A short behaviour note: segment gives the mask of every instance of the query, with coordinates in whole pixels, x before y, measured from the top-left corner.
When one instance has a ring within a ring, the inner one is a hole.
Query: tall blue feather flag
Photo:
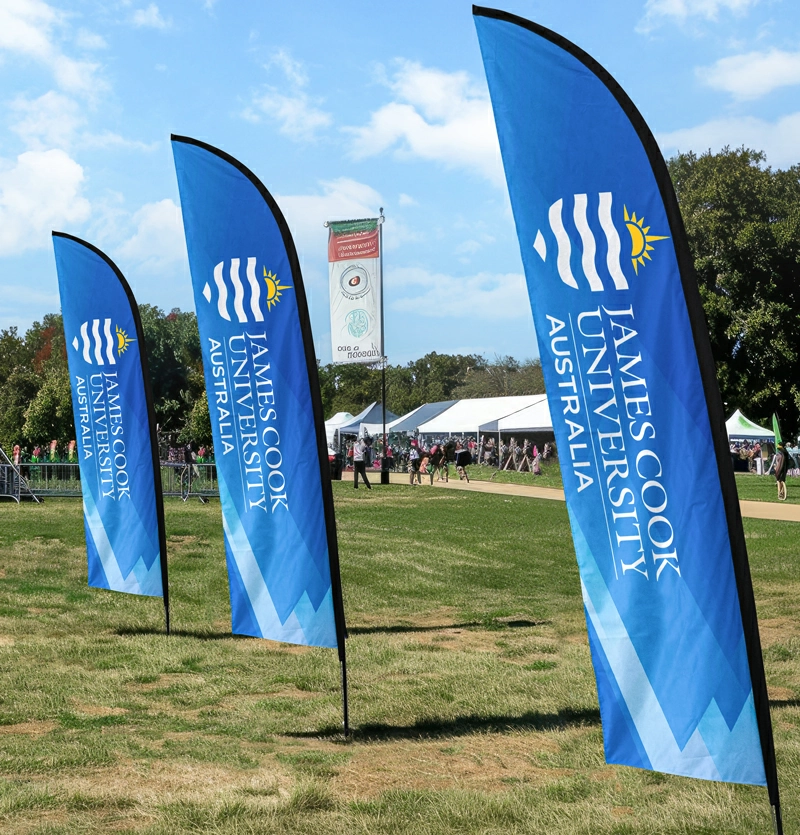
[[[344,625],[335,527],[321,401],[310,325],[298,259],[288,227],[274,199],[251,171],[223,152],[190,138],[173,137],[173,148],[198,319],[222,508],[234,632],[297,644],[336,647],[344,659]]]
[[[90,586],[149,596],[163,596],[169,632],[169,610],[163,506],[154,414],[144,347],[144,338],[137,305],[125,278],[110,259],[92,245],[68,234],[52,233],[62,307],[81,478]]]
[[[608,761],[689,776],[767,786],[779,821],[779,805],[771,726],[752,588],[713,360],[682,222],[664,160],[643,120],[620,86],[589,55],[554,33],[506,12],[473,8],[522,255],[557,442],[582,587]]]

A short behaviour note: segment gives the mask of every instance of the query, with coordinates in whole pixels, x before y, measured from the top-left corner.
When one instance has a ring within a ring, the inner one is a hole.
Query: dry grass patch
[[[573,774],[571,769],[546,767],[537,762],[537,755],[558,753],[561,746],[554,736],[538,733],[480,734],[461,737],[449,743],[445,739],[425,740],[411,740],[371,743],[353,743],[352,758],[331,781],[331,787],[336,795],[347,801],[371,799],[391,790],[440,790],[463,789],[482,792],[506,792],[512,783],[543,785]]]
[[[54,780],[50,778],[43,781],[52,792],[82,795],[99,800],[107,800],[112,807],[115,801],[133,799],[140,807],[175,802],[213,802],[225,799],[236,793],[259,795],[269,798],[275,803],[289,795],[294,783],[284,767],[272,757],[266,757],[257,772],[203,763],[176,761],[154,761],[148,765],[123,759],[115,767],[73,775]]]
[[[72,698],[71,702],[78,712],[88,716],[117,716],[129,713],[126,708],[83,703],[76,698]]]
[[[759,630],[762,646],[766,647],[772,644],[786,641],[788,639],[800,634],[800,625],[796,618],[784,617],[774,617],[759,620]]]
[[[45,720],[30,720],[25,722],[7,725],[0,725],[0,735],[22,735],[34,737],[42,736],[53,731],[59,726],[57,722]]]

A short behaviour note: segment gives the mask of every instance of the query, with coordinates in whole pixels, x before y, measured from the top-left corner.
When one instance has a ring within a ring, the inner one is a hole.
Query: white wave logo
[[[115,335],[112,335],[110,318],[104,318],[102,322],[102,335],[101,331],[101,319],[88,320],[82,323],[80,329],[80,342],[76,335],[71,344],[76,351],[82,350],[82,355],[85,362],[101,366],[106,364],[117,365],[114,349],[116,348],[117,356],[123,354],[130,344],[136,340],[129,337],[122,328],[116,326]]]
[[[605,289],[596,264],[597,245],[587,217],[588,194],[574,194],[573,220],[580,238],[580,244],[582,249],[581,264],[584,275],[592,292],[599,292]],[[597,217],[607,243],[606,268],[617,290],[628,290],[628,283],[621,267],[621,241],[611,216],[612,192],[599,192]],[[557,244],[556,264],[561,281],[577,290],[579,286],[571,268],[572,243],[562,220],[563,199],[559,199],[550,206],[548,214],[549,225]],[[540,229],[532,245],[544,262],[547,257],[547,245]]]
[[[226,275],[225,262],[220,262],[214,267],[213,280],[216,291],[216,305],[220,317],[228,321],[232,321],[229,300],[232,304],[233,312],[240,323],[245,323],[250,321],[263,322],[265,317],[261,307],[262,289],[268,312],[279,301],[283,290],[290,289],[289,285],[281,285],[273,273],[263,269],[263,279],[266,286],[262,287],[256,276],[256,268],[257,258],[247,258],[245,270],[246,286],[240,275],[241,260],[237,258],[231,259]],[[213,291],[210,283],[206,282],[202,291],[203,297],[211,304]]]

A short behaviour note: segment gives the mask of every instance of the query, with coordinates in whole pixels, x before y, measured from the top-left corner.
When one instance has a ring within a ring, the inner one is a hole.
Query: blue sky
[[[325,220],[369,216],[385,208],[386,349],[391,363],[404,363],[429,351],[536,356],[535,337],[469,2],[458,0],[405,0],[401,3],[199,0],[108,2],[0,0],[0,74],[3,106],[0,124],[0,329],[15,325],[22,329],[60,306],[49,231],[56,229],[84,237],[108,253],[127,276],[139,301],[170,308],[193,308],[169,133],[189,134],[219,147],[248,164],[277,198],[295,236],[310,300],[317,355],[330,361]],[[587,50],[616,77],[642,112],[666,153],[744,145],[765,150],[773,167],[800,163],[800,11],[792,0],[510,0],[502,7],[554,29]]]

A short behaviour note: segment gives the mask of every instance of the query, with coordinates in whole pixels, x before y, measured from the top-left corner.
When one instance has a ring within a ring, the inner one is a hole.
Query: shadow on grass
[[[794,699],[776,700],[770,699],[769,701],[770,707],[774,708],[791,707],[796,707],[800,706],[800,699]]]
[[[447,738],[478,733],[506,733],[512,731],[544,731],[577,727],[595,726],[600,724],[599,709],[573,709],[567,708],[554,713],[528,712],[519,716],[491,716],[469,715],[446,720],[432,719],[420,720],[411,725],[401,726],[382,723],[365,724],[351,729],[351,739],[360,742],[377,742],[408,739],[428,739]],[[341,736],[341,728],[328,726],[315,732],[300,732],[283,734],[291,738],[312,738]]]
[[[191,630],[171,629],[169,637],[183,637],[192,638],[203,641],[211,641],[227,639],[242,640],[256,640],[249,636],[233,634],[229,632],[217,632],[201,630]],[[119,636],[143,636],[147,635],[162,636],[166,635],[164,628],[142,627],[119,627],[112,632]]]
[[[548,620],[537,621],[525,619],[515,619],[509,620],[495,619],[477,620],[460,623],[455,623],[435,625],[417,626],[406,624],[400,624],[364,627],[354,626],[348,626],[348,635],[385,634],[400,633],[419,633],[434,632],[445,630],[475,628],[481,627],[494,630],[501,630],[505,628],[524,628],[548,625],[552,622]]]

